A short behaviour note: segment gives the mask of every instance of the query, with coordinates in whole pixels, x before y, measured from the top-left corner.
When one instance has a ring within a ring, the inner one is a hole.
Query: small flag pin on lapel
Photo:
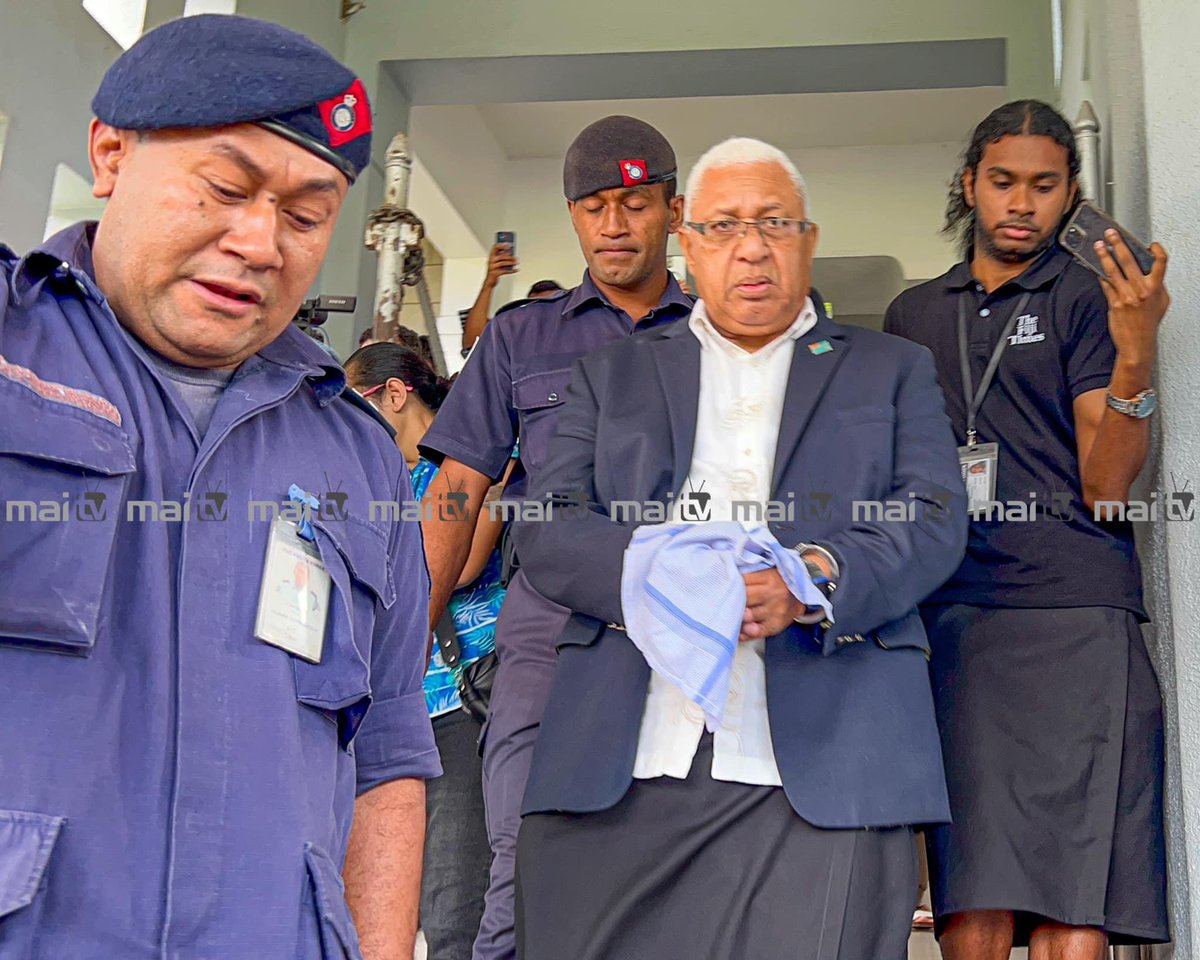
[[[833,348],[829,341],[823,340],[808,344],[808,348],[813,355],[821,355],[832,351]]]

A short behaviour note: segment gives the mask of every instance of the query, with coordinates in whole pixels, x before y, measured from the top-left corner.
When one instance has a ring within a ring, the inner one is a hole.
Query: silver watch
[[[1130,399],[1123,399],[1114,397],[1110,389],[1106,394],[1106,402],[1109,407],[1124,415],[1139,419],[1144,419],[1154,413],[1157,408],[1158,400],[1156,390],[1149,388],[1140,392]]]

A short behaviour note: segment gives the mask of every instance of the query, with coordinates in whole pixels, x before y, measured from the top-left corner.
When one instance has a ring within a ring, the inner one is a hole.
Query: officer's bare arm
[[[364,793],[357,799],[343,874],[348,904],[351,910],[365,960],[409,960],[413,957],[418,923],[419,899],[425,829],[425,783],[418,779],[399,779],[386,782]]]
[[[427,564],[431,580],[431,592],[429,608],[431,630],[436,625],[468,561],[476,522],[492,479],[456,460],[447,457],[423,497],[422,528]]]

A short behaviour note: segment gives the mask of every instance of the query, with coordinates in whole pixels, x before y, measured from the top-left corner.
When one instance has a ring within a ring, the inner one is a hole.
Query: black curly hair
[[[976,127],[951,184],[942,233],[958,240],[960,255],[966,256],[974,241],[976,225],[976,211],[967,203],[963,186],[963,174],[968,170],[976,173],[986,147],[1008,136],[1046,136],[1065,149],[1068,156],[1069,182],[1076,183],[1080,170],[1080,159],[1073,131],[1067,120],[1049,104],[1035,100],[1018,100],[1003,105],[994,110]]]

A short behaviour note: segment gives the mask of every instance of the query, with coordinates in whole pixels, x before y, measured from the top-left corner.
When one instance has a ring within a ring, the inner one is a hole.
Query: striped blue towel
[[[626,632],[654,671],[673,683],[704,710],[708,731],[719,728],[728,695],[731,671],[747,600],[742,574],[776,567],[793,595],[805,604],[822,607],[828,617],[833,613],[830,603],[812,582],[798,553],[779,544],[764,524],[750,527],[734,522],[648,524],[637,529],[624,555],[621,589],[622,607]]]

